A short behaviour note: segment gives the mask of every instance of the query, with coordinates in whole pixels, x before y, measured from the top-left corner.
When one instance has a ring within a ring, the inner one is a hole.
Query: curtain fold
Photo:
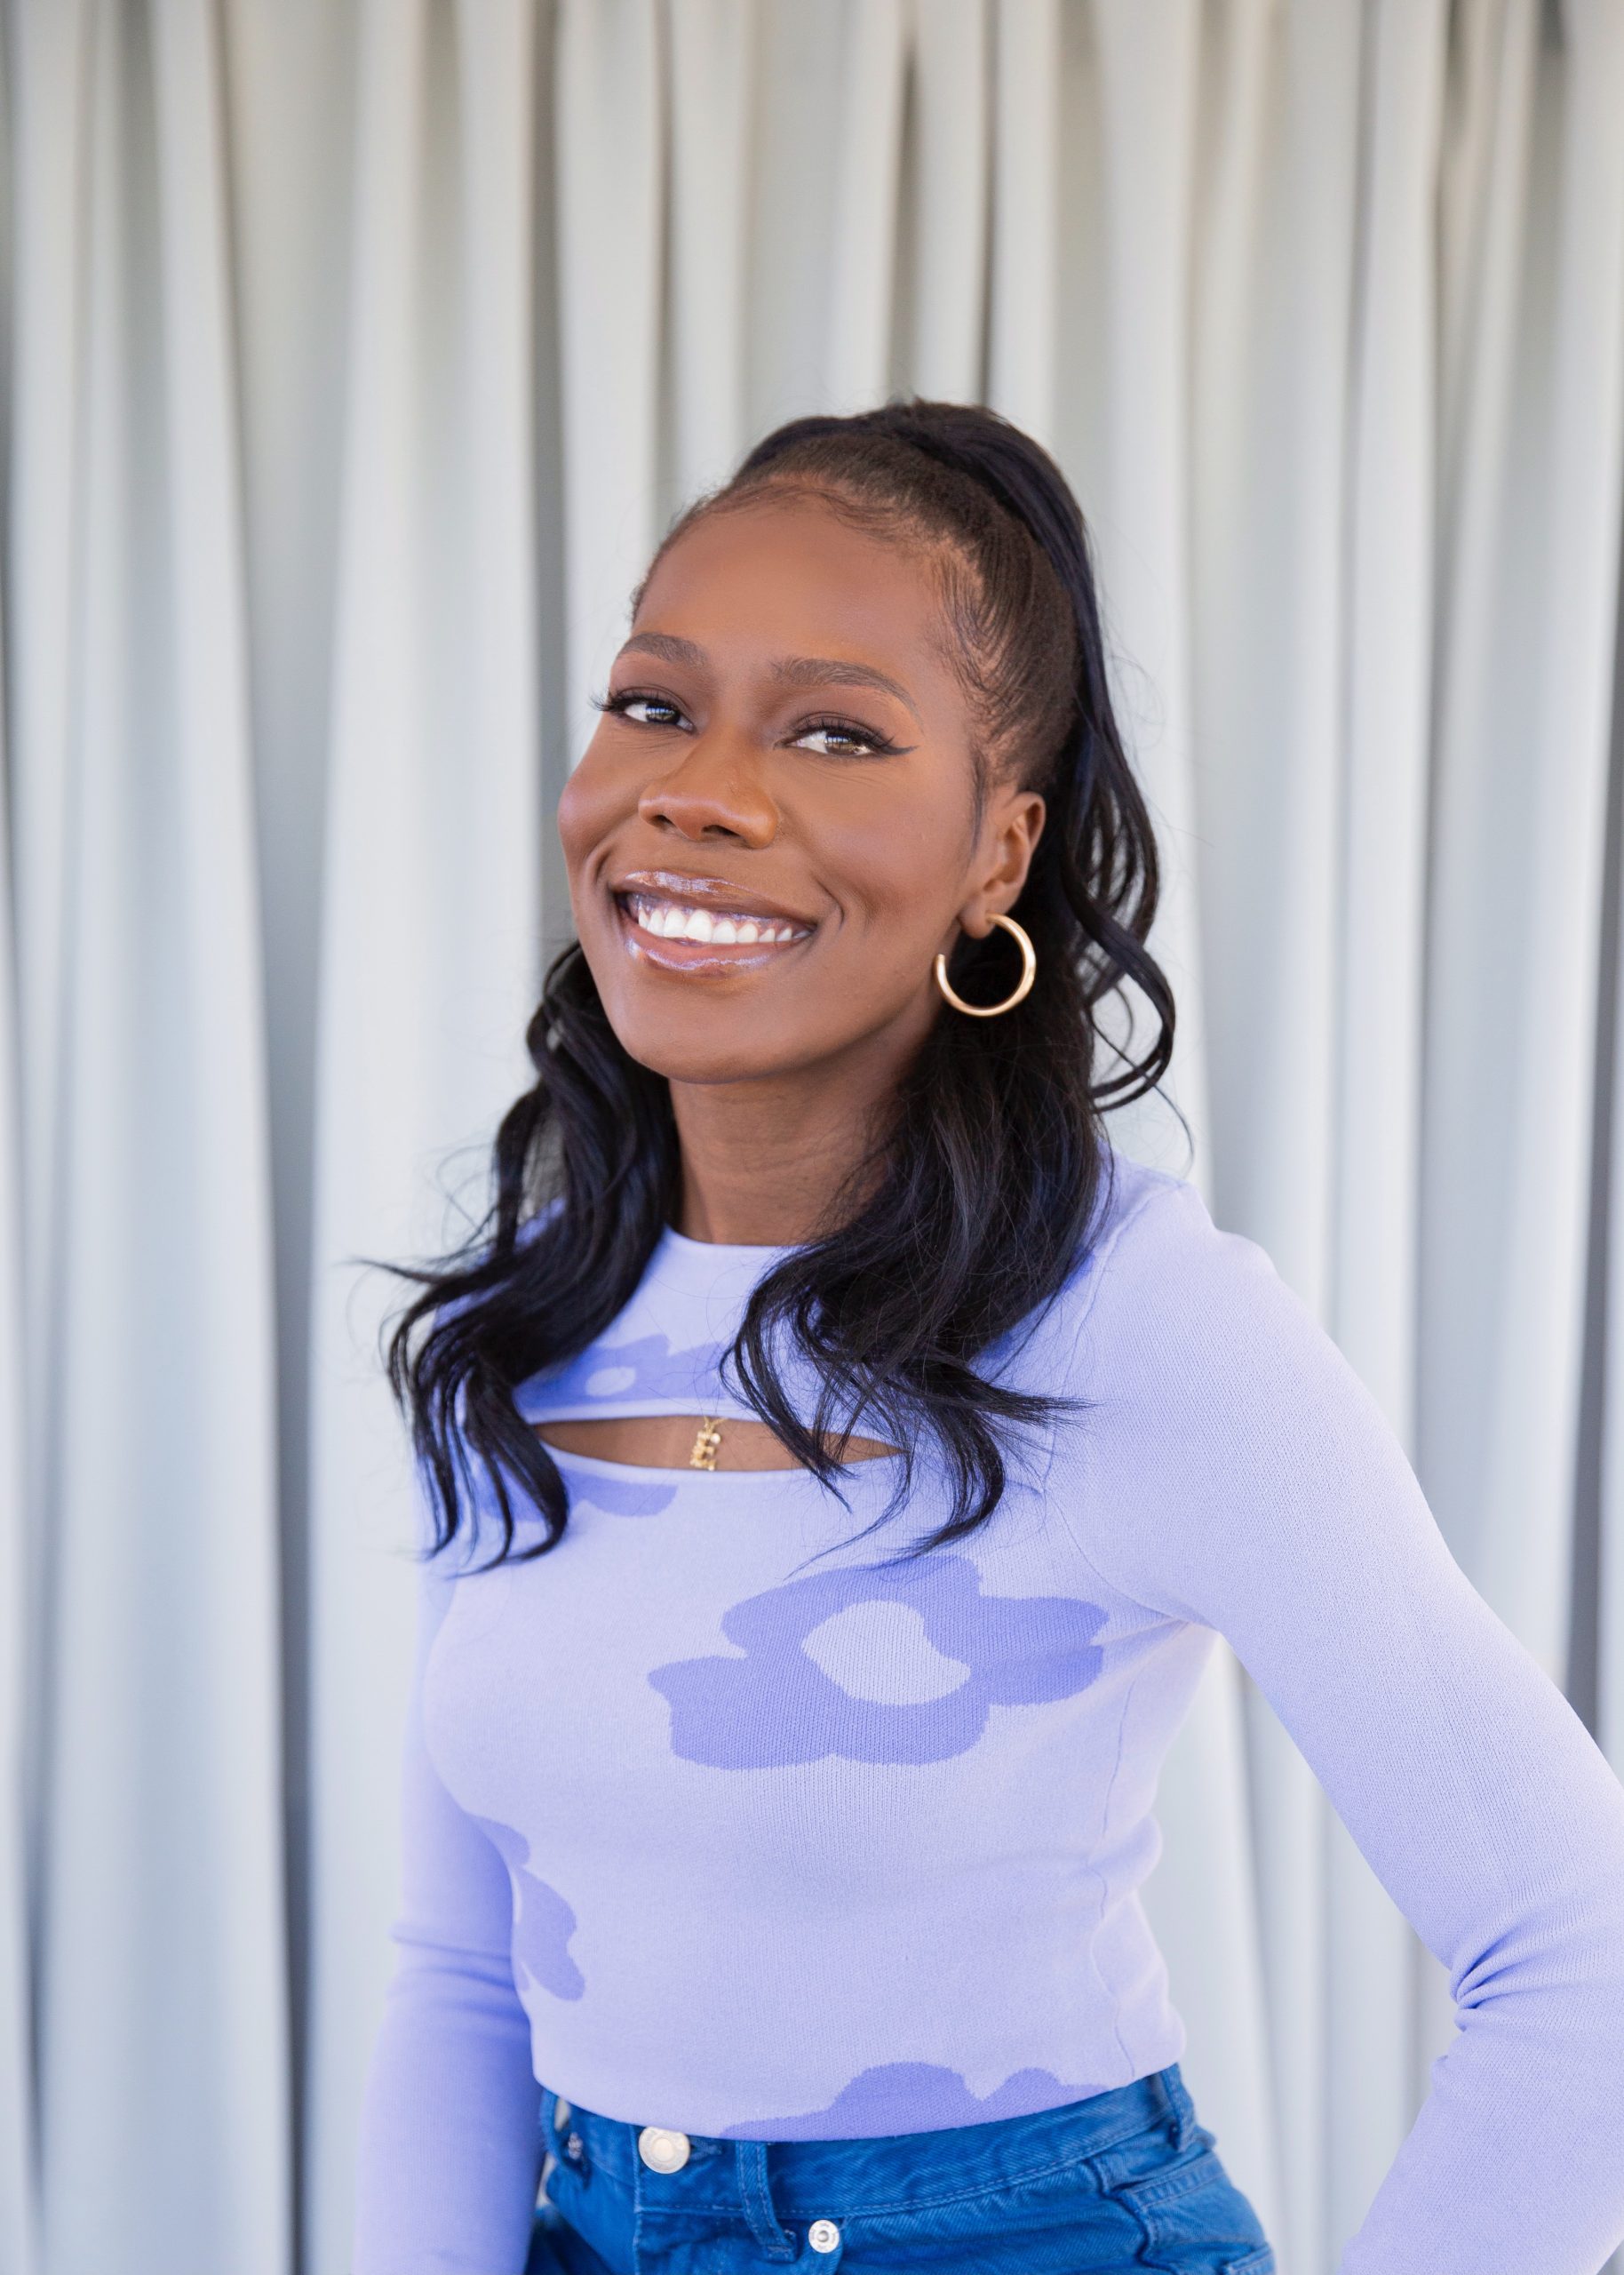
[[[545,957],[570,930],[551,817],[649,552],[673,514],[778,420],[912,391],[991,403],[1055,450],[1091,519],[1121,703],[1166,859],[1155,946],[1181,1006],[1167,1094],[1118,1118],[1117,1141],[1198,1181],[1220,1223],[1261,1242],[1380,1398],[1467,1573],[1624,1760],[1624,1209],[1619,1037],[1619,555],[1624,491],[1624,0],[4,0],[4,757],[0,975],[0,2264],[22,2275],[339,2275],[347,2263],[355,2110],[392,1955],[397,1742],[410,1645],[414,1497],[377,1345],[407,1290],[381,1269],[469,1233],[496,1117],[529,1078],[522,1036]],[[1162,1779],[1165,1855],[1145,1902],[1168,1960],[1195,2098],[1294,2275],[1332,2275],[1453,2030],[1446,1985],[1224,1644]]]
[[[33,2179],[35,2127],[31,2089],[29,1986],[31,1802],[36,1791],[28,1742],[31,1729],[29,1561],[26,1519],[24,1352],[22,1336],[22,1240],[14,928],[6,814],[0,804],[0,2263],[24,2275],[36,2275],[37,2242]],[[0,740],[0,783],[6,778],[4,742]]]
[[[724,478],[746,443],[748,421],[752,145],[760,32],[751,0],[702,0],[700,4],[673,12],[668,19],[669,67],[665,113],[670,156],[666,212],[668,258],[659,448],[659,510],[674,512],[687,498]]]
[[[307,2267],[347,2265],[357,2103],[391,1958],[384,1936],[395,1901],[397,1757],[412,1636],[417,1524],[403,1439],[377,1365],[378,1341],[408,1290],[360,1259],[411,1260],[470,1237],[482,1209],[483,1147],[498,1111],[529,1080],[521,1038],[536,991],[540,827],[533,483],[532,150],[536,16],[522,0],[473,0],[455,9],[374,0],[360,15],[355,221],[327,799],[315,1113],[314,1279],[310,1327],[311,1954],[305,2137]]]
[[[1384,1],[1369,20],[1357,172],[1360,211],[1350,286],[1342,578],[1347,632],[1338,685],[1341,787],[1336,817],[1331,1140],[1326,1321],[1413,1455],[1417,1175],[1421,1081],[1436,390],[1437,207],[1448,16],[1443,0]],[[1326,1998],[1324,2128],[1337,2151],[1328,2159],[1321,2226],[1325,2251],[1356,2226],[1399,2147],[1423,2088],[1413,2073],[1413,1973],[1430,1960],[1335,1816],[1324,1807],[1327,1943],[1333,1958]]]
[[[655,539],[660,355],[664,156],[661,92],[661,12],[654,0],[559,0],[555,140],[559,211],[560,379],[562,421],[564,554],[568,564],[569,747],[581,748],[595,723],[590,706],[619,642],[625,596],[645,565]]]
[[[36,2054],[44,2264],[91,2265],[115,2239],[130,2263],[273,2270],[287,2263],[290,2208],[270,1205],[226,215],[217,21],[201,0],[154,14],[27,12],[13,48],[19,148],[15,428],[8,594],[27,596],[8,640],[25,1133],[24,1341],[31,1368],[27,1526],[36,1570]],[[74,196],[26,242],[66,171]]]

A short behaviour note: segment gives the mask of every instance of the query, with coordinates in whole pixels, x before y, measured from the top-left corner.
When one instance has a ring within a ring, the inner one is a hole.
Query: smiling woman
[[[929,978],[935,953],[989,934],[992,917],[1019,898],[1047,814],[1036,765],[1007,770],[982,750],[965,683],[965,659],[944,636],[943,597],[928,556],[823,490],[782,475],[691,519],[669,541],[639,593],[633,630],[614,664],[601,727],[568,785],[558,812],[582,942],[612,1026],[633,1054],[698,1092],[675,1094],[684,1147],[766,1104],[760,1088],[720,1099],[713,1087],[736,1071],[759,1086],[818,1058],[817,1134],[804,1127],[793,1143],[801,1168],[827,1163],[817,1186],[752,1179],[752,1237],[808,1230],[808,1199],[832,1200],[831,1176],[849,1167],[854,1114],[872,1116],[922,1042],[942,1003]],[[697,989],[673,981],[700,973],[747,985]],[[824,1136],[832,1111],[842,1118],[836,1145]],[[707,1179],[697,1175],[693,1206],[703,1209]],[[850,1054],[832,1085],[831,1057]]]
[[[1610,2134],[1571,2111],[1617,2105],[1624,2061],[1624,1793],[1561,1695],[1466,1584],[1376,1403],[1256,1246],[1216,1229],[1193,1187],[1118,1154],[1102,1117],[1166,1070],[1174,1006],[1145,943],[1158,900],[1154,837],[1113,719],[1082,515],[1047,454],[991,411],[919,401],[780,428],[673,525],[649,570],[559,818],[578,937],[553,963],[528,1037],[537,1079],[498,1131],[490,1217],[463,1254],[422,1267],[390,1349],[433,1521],[406,1747],[401,1957],[367,2095],[354,2275],[751,2275],[773,2265],[1017,2275],[1271,2275],[1273,2253],[1179,2074],[1183,2033],[1138,1892],[1157,1856],[1156,1777],[1221,1631],[1281,1715],[1372,1863],[1455,1984],[1461,2032],[1342,2264],[1344,2275],[1588,2275],[1624,2231],[1624,2183]],[[1130,987],[1151,1012],[1149,1048],[1101,1073],[1100,1004]]]
[[[458,1474],[470,1457],[486,1474],[505,1550],[511,1546],[510,1479],[556,1538],[568,1521],[565,1481],[514,1410],[513,1385],[585,1348],[625,1308],[667,1225],[697,1240],[793,1249],[752,1293],[734,1358],[745,1409],[722,1437],[726,1465],[802,1463],[833,1486],[848,1438],[901,1451],[905,1499],[918,1448],[937,1441],[955,1477],[943,1538],[985,1520],[1004,1487],[1001,1423],[1039,1423],[1051,1406],[1040,1390],[988,1379],[977,1356],[1065,1285],[1102,1192],[1101,1111],[1156,1082],[1172,1053],[1173,998],[1144,943],[1158,900],[1155,840],[1111,711],[1087,538],[1076,502],[1048,456],[1007,422],[970,406],[913,403],[847,420],[803,419],[764,439],[732,479],[678,517],[633,597],[631,627],[599,700],[601,720],[558,807],[578,938],[554,963],[529,1037],[538,1078],[500,1132],[493,1222],[466,1255],[430,1272],[394,1342],[394,1364],[446,1539],[458,1530]],[[1152,1014],[1146,1050],[1097,1076],[1095,1020],[1102,997],[1131,983]],[[1000,933],[1015,926],[1046,976],[1010,1018],[948,1015],[1008,1002],[1021,966]],[[800,1411],[777,1347],[819,1353],[814,1411]],[[612,1458],[651,1441],[629,1417],[593,1420],[592,1443]]]

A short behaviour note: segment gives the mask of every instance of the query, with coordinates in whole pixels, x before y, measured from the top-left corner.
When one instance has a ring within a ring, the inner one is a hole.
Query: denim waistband
[[[772,2207],[781,2217],[803,2218],[838,2199],[848,2213],[908,2208],[1009,2184],[1101,2153],[1170,2118],[1177,2147],[1195,2124],[1193,2104],[1175,2063],[1119,2087],[1029,2114],[906,2135],[766,2143],[689,2134],[688,2160],[661,2182],[668,2200],[720,2211],[769,2183]],[[639,2181],[641,2121],[611,2119],[570,2102],[564,2127],[556,2125],[557,2091],[543,2088],[542,2114],[546,2143],[555,2154],[566,2152],[569,2134],[576,2134],[585,2162],[631,2190]]]

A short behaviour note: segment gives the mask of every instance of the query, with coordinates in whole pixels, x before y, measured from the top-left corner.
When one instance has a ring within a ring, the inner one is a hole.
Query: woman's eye
[[[786,739],[792,746],[810,747],[833,758],[880,756],[893,753],[898,746],[890,738],[852,720],[832,716],[805,721]],[[679,704],[649,690],[628,689],[590,698],[597,710],[627,719],[636,725],[662,729],[692,726]]]
[[[823,754],[839,757],[880,754],[894,747],[890,739],[850,722],[830,720],[811,722],[799,730],[792,740],[803,746],[809,739],[821,744]]]
[[[610,697],[601,707],[633,720],[636,723],[665,726],[676,723],[683,715],[678,706],[665,699],[651,696],[628,693]]]

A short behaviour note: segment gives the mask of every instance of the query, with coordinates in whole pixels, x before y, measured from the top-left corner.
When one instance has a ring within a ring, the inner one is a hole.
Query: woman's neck
[[[895,1052],[872,1051],[842,1062],[742,1082],[698,1084],[672,1081],[670,1090],[681,1155],[681,1191],[675,1226],[687,1237],[706,1243],[798,1246],[829,1230],[837,1212],[849,1214],[851,1196],[840,1205],[851,1176],[868,1154],[891,1106],[903,1068]]]

